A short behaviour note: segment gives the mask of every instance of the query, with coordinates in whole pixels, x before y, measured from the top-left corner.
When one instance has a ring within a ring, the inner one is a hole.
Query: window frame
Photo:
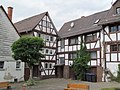
[[[117,7],[116,10],[116,14],[119,15],[120,15],[120,7]]]
[[[93,33],[85,35],[85,42],[90,42],[98,40],[97,39],[97,33]]]
[[[21,62],[20,61],[16,61],[16,69],[19,69],[21,66]]]
[[[110,45],[110,51],[113,52],[117,52],[118,50],[118,45],[117,44],[114,44]],[[116,49],[116,50],[115,51],[115,49]]]
[[[63,38],[60,43],[61,47],[62,50],[65,46],[65,40]]]
[[[0,69],[3,69],[4,67],[4,61],[0,61]]]
[[[71,37],[73,38],[69,38],[69,45],[74,45],[78,44],[78,37]]]

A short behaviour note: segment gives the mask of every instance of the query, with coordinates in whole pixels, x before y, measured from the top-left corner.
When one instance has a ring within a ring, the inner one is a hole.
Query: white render
[[[11,46],[13,42],[20,38],[15,28],[10,21],[7,16],[2,6],[0,6],[0,63],[1,61],[4,62],[3,67],[4,68],[0,68],[0,82],[6,82],[4,81],[14,82],[15,79],[17,79],[17,81],[23,81],[24,79],[24,63],[22,62],[20,63],[20,67],[18,68],[16,68],[16,62],[12,57],[12,55]]]

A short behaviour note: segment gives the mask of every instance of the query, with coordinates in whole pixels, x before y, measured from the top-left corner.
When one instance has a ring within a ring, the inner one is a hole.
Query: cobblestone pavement
[[[47,80],[43,80],[37,81],[35,86],[29,86],[25,89],[28,90],[64,90],[64,88],[66,88],[68,83],[79,83],[86,84],[90,85],[90,90],[100,90],[101,88],[114,87],[119,87],[120,89],[120,84],[116,82],[99,82],[95,83],[91,82],[86,82],[77,80],[63,79],[45,79]],[[17,83],[12,86],[12,90],[22,90],[22,85],[25,83],[23,82],[21,83]]]

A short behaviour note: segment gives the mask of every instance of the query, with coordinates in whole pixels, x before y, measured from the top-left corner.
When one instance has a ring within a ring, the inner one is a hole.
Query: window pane
[[[64,48],[64,45],[65,41],[63,40],[61,40],[61,48]]]
[[[0,61],[0,68],[3,68],[4,66],[4,61]]]
[[[110,32],[116,32],[117,30],[117,26],[114,26],[110,27]]]
[[[70,53],[72,54],[68,54],[70,55],[69,58],[70,59],[75,59],[77,56],[78,55],[74,53]]]
[[[118,31],[120,31],[120,25],[118,25]]]
[[[120,8],[117,8],[117,12],[116,10],[117,14],[120,14]]]
[[[59,57],[60,61],[59,63],[61,64],[65,64],[64,57]]]
[[[16,68],[20,68],[20,64],[22,63],[17,61],[16,64]]]
[[[75,44],[79,43],[78,42],[78,38],[71,38],[70,41],[70,45]]]
[[[90,56],[91,54],[91,59],[96,58],[97,58],[97,52],[95,51],[96,52],[91,52],[91,53]]]
[[[111,45],[110,47],[111,51],[117,51],[117,45]]]

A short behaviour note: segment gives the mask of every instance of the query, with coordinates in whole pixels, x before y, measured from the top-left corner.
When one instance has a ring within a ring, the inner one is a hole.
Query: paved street
[[[90,90],[100,90],[101,88],[112,87],[119,87],[120,89],[120,84],[116,82],[101,82],[97,83],[85,82],[77,80],[71,80],[67,79],[69,80],[65,79],[45,79],[47,80],[43,80],[37,81],[35,86],[31,86],[27,87],[27,89],[25,90],[64,90],[64,88],[66,88],[68,83],[81,83],[90,85]],[[12,88],[12,90],[22,90],[22,86],[23,82],[22,83],[18,83],[13,85]]]

